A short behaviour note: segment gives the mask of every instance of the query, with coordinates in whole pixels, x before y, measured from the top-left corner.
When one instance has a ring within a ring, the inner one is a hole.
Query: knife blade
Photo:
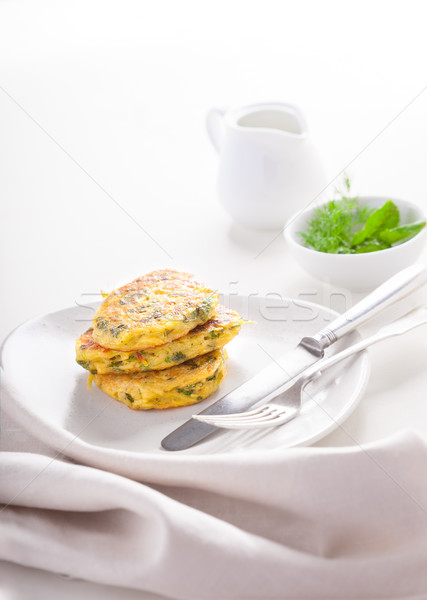
[[[336,319],[331,324],[314,335],[302,338],[298,345],[243,384],[204,410],[199,414],[231,414],[244,411],[260,400],[269,399],[291,387],[294,379],[323,357],[325,349],[392,304],[405,297],[427,282],[427,269],[422,265],[414,265],[402,271],[388,280]],[[174,451],[186,449],[203,440],[218,429],[214,426],[191,419],[167,435],[160,443],[165,450]]]

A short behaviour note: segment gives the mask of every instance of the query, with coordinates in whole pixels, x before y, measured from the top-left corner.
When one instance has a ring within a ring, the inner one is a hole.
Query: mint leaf
[[[353,249],[352,253],[367,253],[385,249],[389,248],[391,246],[385,242],[380,242],[376,240],[372,240],[370,241],[366,241],[362,244]]]
[[[386,229],[380,232],[378,236],[380,240],[389,244],[390,245],[405,241],[413,237],[421,231],[426,225],[426,221],[420,221],[405,225],[404,225],[390,229]]]
[[[371,239],[378,236],[379,232],[385,229],[390,229],[398,226],[400,217],[398,208],[390,199],[382,207],[378,209],[369,216],[363,228],[354,235],[351,242],[352,247],[358,246],[367,240]]]

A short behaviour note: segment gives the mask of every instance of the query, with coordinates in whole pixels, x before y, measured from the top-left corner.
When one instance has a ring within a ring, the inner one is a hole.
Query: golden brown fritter
[[[220,349],[192,359],[173,367],[163,370],[133,373],[121,373],[98,375],[91,376],[100,390],[131,408],[135,410],[160,409],[189,405],[197,403],[205,399],[216,390],[225,374],[225,355]]]
[[[91,372],[100,374],[165,369],[197,356],[210,352],[223,346],[239,333],[243,321],[236,311],[218,305],[212,318],[205,323],[196,327],[184,336],[160,346],[146,349],[139,349],[128,351],[119,351],[105,348],[96,343],[93,339],[91,328],[76,341],[76,361],[83,367]]]
[[[105,348],[120,350],[131,350],[159,346],[185,335],[191,330],[211,318],[219,300],[218,293],[195,280],[192,275],[172,270],[166,269],[153,272],[143,276],[109,294],[95,314],[93,322],[93,340]]]

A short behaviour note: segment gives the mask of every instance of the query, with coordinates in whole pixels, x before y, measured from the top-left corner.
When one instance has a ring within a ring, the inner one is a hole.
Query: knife
[[[422,265],[413,265],[395,275],[377,288],[326,327],[312,336],[303,337],[297,346],[243,384],[204,410],[199,414],[231,414],[244,411],[261,399],[269,399],[291,387],[294,379],[324,356],[324,350],[392,304],[405,297],[427,282],[427,269]],[[164,449],[174,451],[186,449],[201,441],[219,428],[196,420],[190,419],[164,438],[161,443]]]

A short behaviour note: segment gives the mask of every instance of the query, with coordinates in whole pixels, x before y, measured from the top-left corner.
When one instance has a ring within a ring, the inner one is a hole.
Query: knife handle
[[[355,329],[373,317],[392,304],[405,297],[427,282],[427,270],[424,265],[417,264],[403,270],[389,279],[335,320],[328,326],[311,337],[304,337],[300,343],[316,356],[322,356],[325,349],[342,337]]]

